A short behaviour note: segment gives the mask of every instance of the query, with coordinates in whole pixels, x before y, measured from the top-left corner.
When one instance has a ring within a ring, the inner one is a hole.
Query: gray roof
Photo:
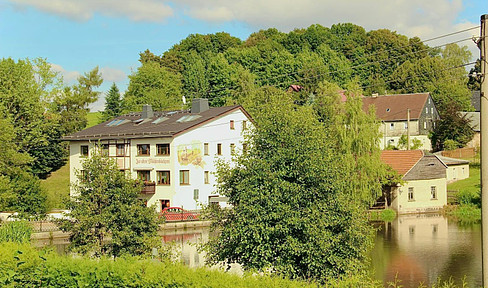
[[[142,112],[135,112],[120,116],[100,124],[75,133],[62,138],[70,141],[85,140],[132,139],[139,138],[172,137],[188,130],[199,126],[214,119],[237,110],[241,110],[247,117],[251,119],[247,113],[241,106],[214,107],[199,113],[191,113],[190,110],[157,112],[154,112],[153,117],[144,119],[142,117]]]
[[[469,164],[469,161],[467,160],[458,159],[454,158],[447,157],[439,155],[436,155],[444,164],[448,166],[457,165]]]
[[[470,120],[470,124],[474,132],[480,132],[480,112],[460,112],[463,117],[467,117],[465,118]]]

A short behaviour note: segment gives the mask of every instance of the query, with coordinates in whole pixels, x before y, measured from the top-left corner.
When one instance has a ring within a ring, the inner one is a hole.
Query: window
[[[408,190],[408,201],[415,201],[414,196],[414,189],[413,187],[409,187]]]
[[[88,157],[89,151],[88,153],[89,149],[88,151],[88,145],[81,145],[80,148],[80,153],[82,157]]]
[[[157,155],[160,156],[166,156],[170,155],[170,144],[168,143],[164,144],[157,144]]]
[[[422,123],[425,125],[423,125],[425,130],[426,128],[427,130],[427,122]]]
[[[208,143],[204,143],[204,150],[203,148],[204,152],[204,155],[209,155],[209,145]]]
[[[170,185],[170,171],[157,171],[157,184],[160,185]]]
[[[102,156],[109,156],[109,145],[107,144],[102,144]]]
[[[244,120],[242,122],[242,131],[246,130],[247,128],[247,122],[248,121]]]
[[[433,115],[434,114],[433,107],[431,107],[431,114]]]
[[[425,110],[426,110],[426,114],[428,114],[428,107],[426,107]]]
[[[180,173],[180,185],[189,185],[189,170],[180,170],[179,175]]]
[[[141,180],[145,182],[149,182],[150,180],[150,170],[141,170],[137,171],[137,179]]]
[[[393,130],[394,128],[394,123],[390,123],[390,130]]]
[[[150,145],[148,144],[138,144],[137,147],[138,152],[137,153],[138,156],[149,156],[150,154]]]
[[[123,144],[117,144],[116,147],[116,156],[125,156],[125,145]]]
[[[217,155],[222,155],[222,145],[223,144],[219,143],[217,145]]]
[[[209,178],[209,171],[204,171],[204,184],[208,184],[210,183]]]
[[[433,200],[437,199],[437,187],[435,186],[431,186],[431,199]]]
[[[230,151],[232,155],[235,151],[235,145],[236,144],[232,143],[230,145]]]
[[[233,130],[235,129],[235,124],[234,120],[230,120],[230,129]]]

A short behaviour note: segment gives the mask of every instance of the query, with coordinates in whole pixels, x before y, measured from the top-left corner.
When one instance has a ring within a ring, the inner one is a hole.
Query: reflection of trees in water
[[[371,254],[372,263],[371,264],[371,269],[374,274],[374,279],[384,279],[385,285],[388,281],[394,280],[395,276],[393,274],[393,279],[389,279],[386,274],[392,260],[399,252],[398,242],[396,241],[396,237],[394,232],[394,228],[391,222],[375,222],[371,224],[376,230],[375,245],[373,250]]]
[[[439,277],[444,280],[453,279],[456,284],[461,285],[464,278],[469,285],[469,287],[481,287],[481,263],[479,257],[481,254],[481,224],[467,224],[457,225],[451,222],[449,226],[452,237],[458,237],[454,243],[450,246],[449,257],[442,270]]]

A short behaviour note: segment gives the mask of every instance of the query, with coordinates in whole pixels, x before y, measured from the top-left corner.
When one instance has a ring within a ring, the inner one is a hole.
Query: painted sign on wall
[[[203,160],[202,147],[202,143],[199,141],[193,141],[189,144],[184,144],[178,145],[177,150],[178,161],[180,165],[193,165],[198,166],[202,168],[205,164]]]

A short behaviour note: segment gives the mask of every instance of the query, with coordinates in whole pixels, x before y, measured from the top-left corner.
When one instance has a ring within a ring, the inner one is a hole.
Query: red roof
[[[381,160],[385,163],[391,167],[401,175],[403,176],[415,166],[418,162],[424,155],[423,150],[383,150],[381,153]]]
[[[368,112],[370,104],[376,106],[376,116],[383,121],[398,121],[407,120],[407,110],[410,109],[410,119],[412,120],[419,119],[429,96],[429,93],[418,93],[414,94],[407,94],[387,95],[381,96],[363,97],[363,111]]]

